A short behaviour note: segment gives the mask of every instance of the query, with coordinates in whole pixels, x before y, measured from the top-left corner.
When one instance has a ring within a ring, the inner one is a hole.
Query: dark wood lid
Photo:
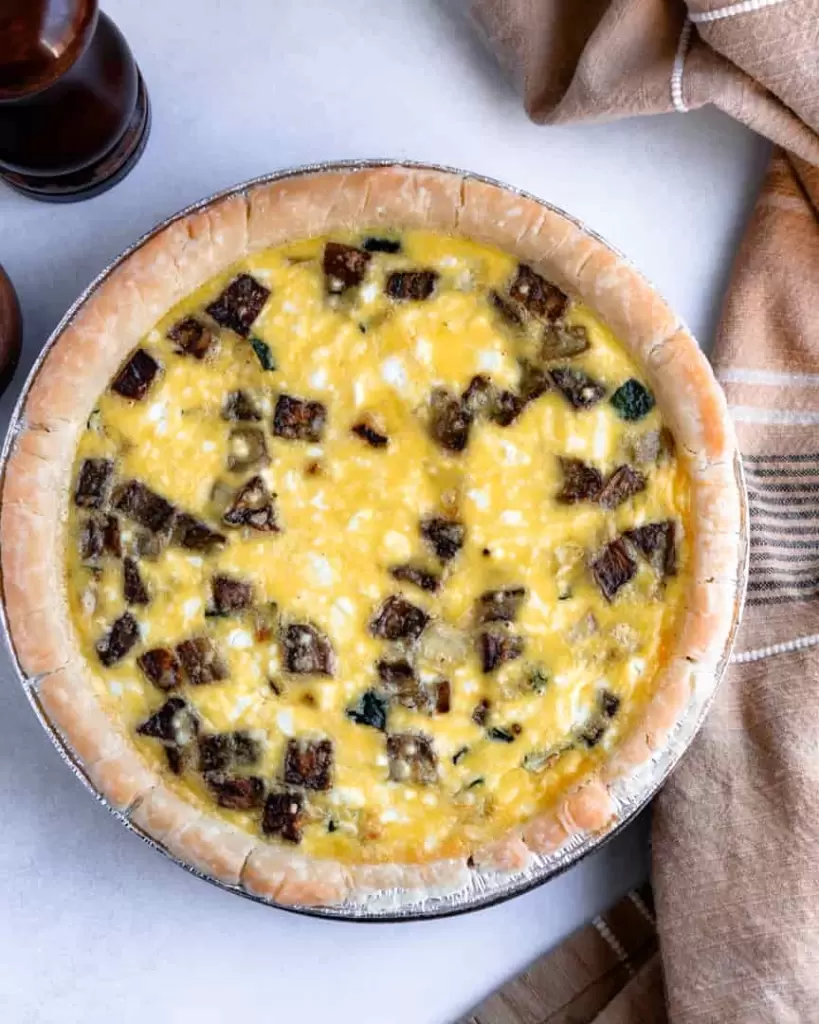
[[[28,96],[45,89],[67,71],[85,50],[93,35],[98,15],[97,0],[1,0],[0,5],[0,102]]]
[[[22,335],[22,321],[19,304],[16,293],[8,277],[0,265],[0,393],[5,390],[11,380],[19,358]]]

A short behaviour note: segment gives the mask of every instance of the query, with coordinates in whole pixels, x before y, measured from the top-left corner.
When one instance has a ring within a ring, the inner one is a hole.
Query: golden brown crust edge
[[[46,674],[36,687],[40,704],[84,766],[91,781],[117,810],[131,809],[131,821],[186,864],[264,899],[292,905],[332,905],[392,888],[410,893],[452,892],[470,885],[471,870],[460,860],[415,865],[338,865],[265,843],[186,803],[165,786],[106,712],[85,667],[77,665],[62,583],[62,539],[69,478],[77,437],[97,397],[130,350],[177,301],[248,253],[292,239],[341,229],[392,224],[461,233],[509,251],[593,307],[646,370],[659,403],[674,432],[691,475],[694,534],[694,572],[680,638],[644,716],[601,773],[567,793],[559,805],[473,855],[477,870],[512,872],[525,868],[533,854],[552,855],[574,837],[601,832],[616,818],[618,806],[612,790],[655,756],[688,708],[700,677],[708,688],[732,630],[742,531],[741,492],[734,470],[736,444],[721,391],[697,345],[664,302],[629,264],[571,220],[530,199],[485,182],[441,171],[395,166],[317,172],[260,185],[177,220],[130,255],[90,296],[48,354],[31,385],[22,415],[23,429],[7,465],[0,516],[4,593],[10,634],[25,675]]]
[[[0,563],[2,570],[4,605],[12,645],[24,674],[32,676],[53,671],[66,663],[73,654],[69,615],[62,579],[62,537],[75,437],[67,428],[52,431],[28,430],[16,438],[5,471],[2,508],[0,512]]]
[[[128,353],[166,311],[208,279],[240,259],[247,252],[247,199],[241,194],[220,200],[214,206],[192,213],[161,230],[112,271],[84,303],[49,352],[31,384],[24,410],[25,424],[50,429],[67,423],[78,430],[87,418],[100,391],[109,382]]]

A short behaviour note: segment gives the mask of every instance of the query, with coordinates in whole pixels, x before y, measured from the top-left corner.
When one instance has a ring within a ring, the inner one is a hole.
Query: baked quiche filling
[[[74,628],[104,699],[152,765],[161,766],[181,795],[248,830],[315,856],[350,862],[418,862],[467,855],[536,815],[609,756],[649,699],[682,614],[689,557],[689,482],[639,369],[590,310],[505,253],[460,238],[411,231],[315,239],[255,254],[181,303],[139,344],[98,402],[77,449],[66,568]]]

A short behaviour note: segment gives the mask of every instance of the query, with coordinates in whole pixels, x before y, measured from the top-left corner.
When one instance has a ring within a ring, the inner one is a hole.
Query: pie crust
[[[660,752],[693,701],[714,690],[734,634],[742,589],[745,542],[744,500],[734,435],[723,394],[695,340],[659,296],[626,260],[567,216],[497,184],[458,173],[413,166],[389,165],[312,170],[253,185],[182,215],[138,245],[91,289],[30,375],[8,444],[0,517],[4,611],[14,653],[31,694],[93,786],[110,806],[185,865],[270,902],[303,907],[339,905],[394,889],[405,903],[429,894],[444,896],[467,887],[476,872],[520,872],[535,855],[553,854],[574,838],[606,834],[618,823],[617,782],[642,770]],[[184,801],[143,760],[124,728],[104,711],[72,634],[63,579],[63,548],[73,454],[98,395],[136,344],[173,305],[249,253],[300,238],[380,225],[457,233],[503,249],[594,309],[644,370],[690,474],[693,529],[693,567],[684,618],[672,653],[641,720],[602,771],[568,793],[558,808],[542,814],[463,861],[376,865],[325,862],[263,841]]]

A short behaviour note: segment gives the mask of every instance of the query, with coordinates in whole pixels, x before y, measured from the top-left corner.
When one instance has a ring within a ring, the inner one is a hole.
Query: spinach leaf
[[[386,730],[388,703],[384,695],[375,690],[367,690],[361,696],[355,705],[347,709],[346,713],[347,717],[357,724],[371,727],[383,732]]]
[[[488,738],[497,742],[510,743],[514,742],[515,737],[511,731],[498,727],[490,727],[487,731]]]
[[[262,369],[266,371],[273,371],[278,368],[270,347],[268,344],[253,334],[249,340],[252,348],[257,357]]]
[[[628,422],[638,421],[644,417],[654,408],[655,400],[651,392],[642,384],[637,379],[631,378],[618,388],[611,397],[610,401],[620,418]]]

